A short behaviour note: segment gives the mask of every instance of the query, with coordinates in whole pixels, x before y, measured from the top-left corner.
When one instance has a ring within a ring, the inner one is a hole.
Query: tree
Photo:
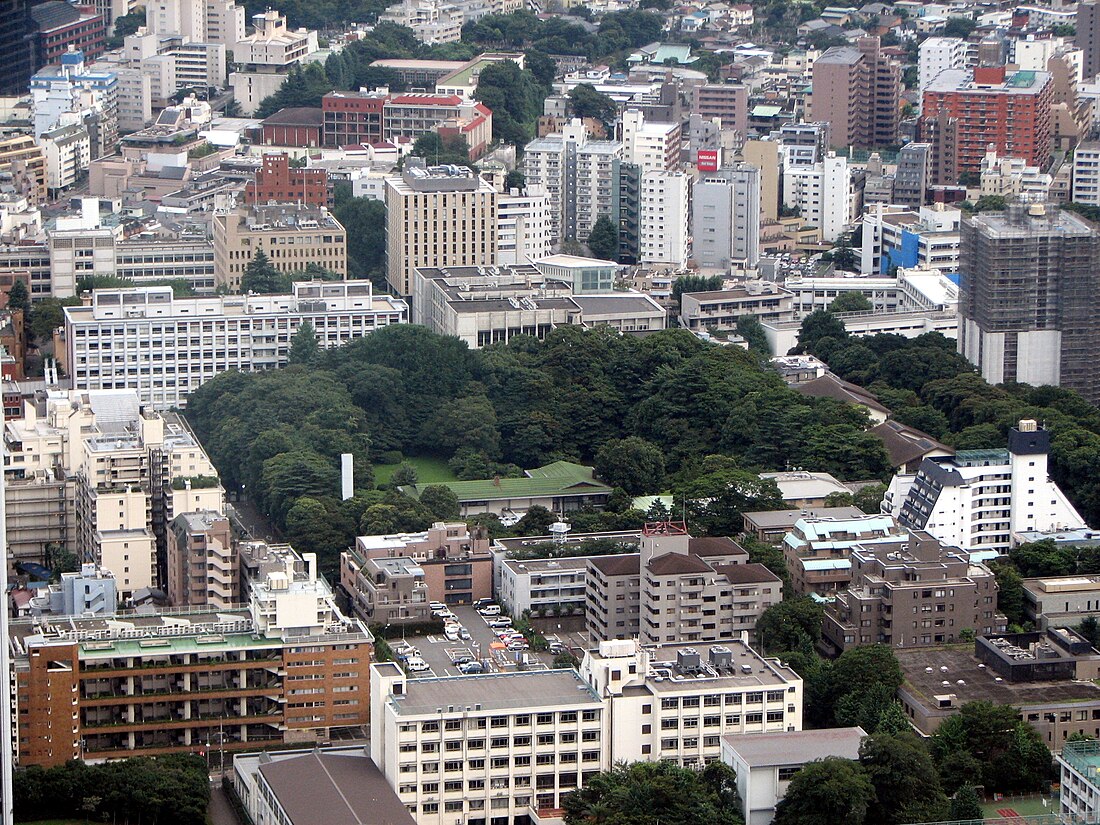
[[[975,701],[963,705],[957,713],[945,719],[931,739],[932,753],[938,763],[945,788],[952,792],[970,780],[969,771],[978,770],[977,783],[985,786],[986,792],[1018,793],[1045,789],[1051,772],[1051,753],[1032,727],[1018,717],[1019,711],[1011,706],[994,704],[987,701]],[[969,766],[963,771],[956,769],[962,764]]]
[[[868,300],[864,293],[857,291],[845,291],[832,301],[827,309],[831,313],[855,312],[868,311],[873,309],[871,302]]]
[[[859,761],[875,790],[875,799],[868,810],[868,821],[885,825],[898,825],[902,823],[943,821],[949,810],[948,800],[942,790],[936,768],[929,754],[914,735],[895,736],[875,734],[862,741]]]
[[[285,289],[285,279],[280,272],[276,269],[262,249],[257,249],[256,253],[247,266],[241,278],[240,289],[242,293],[252,292],[258,294],[275,294]]]
[[[832,261],[836,269],[844,271],[857,271],[859,264],[859,260],[851,245],[850,239],[845,235],[831,251],[827,253],[828,259]]]
[[[792,778],[785,794],[776,807],[775,825],[819,825],[826,822],[838,825],[864,825],[874,798],[875,791],[870,779],[858,763],[838,757],[829,757],[822,760],[808,763]]]
[[[672,298],[677,308],[679,308],[682,294],[698,292],[716,291],[722,288],[723,280],[721,276],[708,276],[691,275],[678,277],[672,287]]]
[[[385,240],[386,210],[384,202],[365,198],[348,198],[342,203],[336,203],[333,213],[345,228],[347,235],[348,272],[350,277],[371,279],[377,287],[385,287]]]
[[[865,513],[870,514],[878,514],[887,489],[885,484],[879,483],[866,486],[861,488],[853,494],[853,502],[856,507]]]
[[[752,314],[739,316],[736,321],[735,332],[747,342],[750,351],[759,353],[763,355],[771,355],[771,349],[764,330],[758,316]]]
[[[22,280],[16,279],[9,290],[7,298],[7,309],[11,311],[22,310],[25,314],[30,308],[30,300],[28,291],[26,285]]]
[[[391,487],[396,488],[403,486],[416,486],[418,479],[418,474],[415,466],[407,462],[403,462],[399,466],[391,475],[390,482]]]
[[[601,214],[594,223],[586,244],[594,256],[600,259],[614,261],[618,260],[619,237],[617,228],[607,214]]]
[[[969,18],[957,16],[951,16],[945,26],[942,32],[944,37],[967,38],[976,27],[976,22]]]
[[[964,784],[956,792],[950,803],[949,819],[958,821],[975,820],[980,820],[985,817],[975,788],[969,784]]]
[[[582,118],[592,118],[606,124],[613,122],[617,113],[617,106],[611,98],[599,92],[591,84],[583,83],[574,87],[567,95],[572,116]]]
[[[495,139],[504,143],[523,144],[529,139],[534,122],[541,113],[546,90],[537,83],[529,70],[521,69],[514,61],[506,60],[488,65],[481,71],[474,97],[488,106],[493,111],[493,131]]]
[[[663,490],[665,478],[665,461],[663,453],[656,445],[639,437],[631,436],[625,439],[609,441],[602,446],[596,456],[595,467],[597,474],[612,487],[620,487],[632,495],[656,494]]]
[[[430,165],[449,164],[464,166],[470,166],[469,146],[464,136],[455,134],[442,137],[436,132],[427,132],[418,137],[414,143],[411,155],[426,159]]]
[[[64,324],[64,316],[63,307],[81,304],[80,298],[70,298],[60,299],[48,297],[39,300],[33,304],[26,326],[32,338],[41,342],[51,342],[54,330]]]
[[[842,321],[836,318],[832,313],[822,310],[816,310],[805,317],[802,322],[798,337],[798,351],[804,353],[813,353],[818,344],[824,339],[844,340],[849,336]]]
[[[438,521],[456,521],[460,516],[461,508],[457,494],[449,487],[441,484],[429,485],[419,492],[419,500],[432,514]]]
[[[809,597],[804,596],[779,602],[768,607],[759,618],[756,625],[757,638],[760,639],[763,650],[770,655],[796,650],[808,640],[812,646],[821,639],[824,611],[822,606]]]
[[[992,562],[990,566],[994,573],[998,587],[997,600],[997,609],[1006,616],[1009,624],[1021,626],[1026,623],[1026,601],[1022,577],[1014,566],[1000,562]]]
[[[533,505],[528,510],[516,525],[516,530],[522,535],[547,535],[551,524],[555,523],[558,519],[551,511],[540,505]]]
[[[854,506],[854,501],[853,494],[846,492],[835,492],[827,495],[824,500],[824,507],[839,507]]]
[[[517,189],[522,191],[526,186],[524,173],[520,169],[509,170],[505,178],[505,190]]]
[[[667,822],[679,825],[733,825],[741,822],[735,776],[729,767],[720,762],[712,763],[701,771],[680,767],[668,762],[637,762],[630,764],[621,764],[586,780],[583,786],[563,797],[564,821],[567,825],[624,825],[630,823],[645,825]]]
[[[291,364],[310,364],[318,357],[320,350],[317,335],[311,322],[306,320],[301,325],[292,338],[287,361]]]

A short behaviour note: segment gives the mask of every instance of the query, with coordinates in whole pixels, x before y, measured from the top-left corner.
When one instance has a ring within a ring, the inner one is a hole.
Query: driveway
[[[208,810],[208,819],[211,825],[241,825],[237,818],[224,790],[221,786],[220,778],[212,782],[210,804]]]

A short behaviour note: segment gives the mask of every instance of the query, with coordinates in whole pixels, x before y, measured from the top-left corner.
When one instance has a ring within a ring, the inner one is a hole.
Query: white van
[[[458,641],[460,636],[460,626],[456,624],[451,624],[446,626],[445,631],[445,638],[449,641]]]
[[[489,604],[479,609],[478,612],[483,616],[497,616],[501,615],[501,607],[496,604]]]

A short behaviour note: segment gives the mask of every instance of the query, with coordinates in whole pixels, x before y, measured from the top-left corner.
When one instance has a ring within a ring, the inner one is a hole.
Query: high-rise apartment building
[[[851,220],[851,176],[846,157],[838,156],[833,152],[829,152],[820,160],[809,164],[791,163],[785,158],[782,183],[783,191],[783,202],[786,207],[799,209],[805,224],[817,227],[821,230],[823,241],[832,242],[838,239]]]
[[[171,523],[167,546],[167,580],[165,588],[172,606],[204,606],[226,608],[239,602],[238,565],[230,521],[219,512],[193,511],[180,514]],[[203,479],[188,479],[179,481],[180,486],[190,490],[191,485],[203,483]]]
[[[33,36],[34,24],[29,12],[30,0],[8,0],[0,5],[0,54],[4,54],[4,60],[0,70],[0,95],[20,95],[25,93],[29,79],[35,68],[35,56]]]
[[[426,267],[489,266],[497,264],[498,195],[495,189],[469,168],[452,166],[429,167],[409,161],[401,175],[387,178],[385,187],[386,219],[387,283],[395,293],[406,297],[412,294],[414,269]]]
[[[1075,29],[1075,44],[1083,53],[1082,73],[1086,82],[1090,82],[1100,71],[1100,2],[1096,0],[1084,0],[1077,5]]]
[[[498,264],[502,266],[525,264],[548,256],[551,252],[549,198],[538,186],[531,186],[522,191],[516,190],[498,196]]]
[[[408,321],[408,307],[403,300],[374,294],[369,281],[294,282],[292,294],[176,298],[169,286],[110,290],[96,290],[89,305],[66,308],[65,331],[69,372],[78,388],[128,388],[137,392],[142,402],[162,409],[185,406],[188,394],[224,370],[257,371],[286,365],[291,340],[301,325],[310,322],[322,348],[337,347],[387,325]]]
[[[245,40],[245,9],[233,0],[150,0],[146,7],[146,25],[150,33],[163,37],[181,36],[190,42],[220,44],[230,49],[238,42]]]
[[[332,590],[317,573],[314,554],[299,556],[287,547],[280,562],[251,585],[248,604],[235,608],[118,614],[106,625],[102,618],[74,618],[64,622],[12,621],[10,631],[14,662],[20,763],[53,767],[74,759],[105,759],[180,753],[201,753],[212,746],[227,753],[286,743],[318,743],[328,738],[332,728],[364,725],[369,718],[367,681],[373,638],[360,621],[344,617],[335,606]]]
[[[1013,204],[1004,212],[981,213],[965,219],[962,225],[959,267],[963,277],[960,304],[959,349],[991,383],[1013,382],[1060,386],[1077,390],[1092,403],[1100,402],[1100,333],[1095,322],[1100,304],[1100,232],[1076,214],[1043,204]]]
[[[754,268],[759,260],[761,176],[760,170],[754,166],[744,163],[702,174],[693,187],[692,217],[693,258],[700,267],[728,269],[735,263]]]
[[[969,49],[967,41],[962,38],[952,37],[929,37],[920,44],[918,51],[918,89],[922,90],[928,87],[939,74],[947,69],[960,70],[968,68],[968,57]]]
[[[921,121],[922,139],[930,141],[931,122],[944,115],[954,121],[955,173],[977,172],[990,144],[1000,154],[1024,159],[1028,165],[1043,167],[1048,163],[1052,142],[1052,119],[1053,87],[1051,73],[1043,71],[1017,71],[1007,77],[1004,66],[996,67],[979,67],[972,70],[951,69],[940,72],[924,90]]]
[[[623,161],[638,165],[644,171],[675,170],[679,168],[682,143],[682,128],[680,123],[663,123],[648,121],[642,111],[635,109],[629,109],[622,114]]]
[[[811,108],[814,120],[830,122],[831,126],[831,148],[851,147],[865,149],[896,144],[900,117],[901,69],[899,62],[883,54],[878,37],[862,37],[855,46],[839,46],[828,49],[813,63]]]
[[[1100,143],[1091,141],[1078,145],[1074,151],[1072,162],[1071,193],[1071,200],[1078,203],[1096,206],[1100,206]]]
[[[1007,618],[997,610],[996,600],[998,587],[993,573],[986,567],[971,560],[968,553],[942,543],[927,532],[917,531],[898,541],[856,546],[851,550],[852,582],[846,590],[840,591],[826,608],[823,637],[839,651],[866,644],[881,644],[900,647],[928,646],[956,643],[963,640],[963,630],[981,636],[1004,631]]]
[[[618,141],[591,140],[579,118],[563,126],[562,132],[535,139],[525,146],[523,170],[527,184],[541,186],[549,197],[551,241],[555,243],[570,239],[585,242],[598,216],[607,215],[618,225],[619,174],[623,161],[623,144]]]
[[[687,173],[663,170],[653,170],[641,172],[639,223],[639,263],[670,265],[677,268],[685,266],[690,255],[690,234],[689,221],[692,179]]]
[[[925,204],[926,193],[931,184],[931,174],[933,149],[931,145],[926,143],[909,143],[901,149],[898,155],[896,171],[894,177],[892,203],[918,209]]]
[[[733,130],[739,133],[743,138],[746,133],[748,118],[748,87],[742,84],[730,83],[726,84],[707,84],[696,86],[692,91],[692,112],[708,119],[716,117],[720,118],[723,130]]]

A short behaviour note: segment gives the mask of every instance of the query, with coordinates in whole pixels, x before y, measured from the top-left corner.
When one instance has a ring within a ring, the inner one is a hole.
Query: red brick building
[[[324,113],[322,109],[316,108],[299,107],[282,109],[261,121],[262,145],[304,148],[322,147],[322,136],[324,120]]]
[[[57,63],[70,47],[83,53],[86,61],[90,62],[106,50],[106,26],[104,17],[96,12],[94,6],[72,5],[62,0],[47,0],[31,7],[30,14],[36,28],[37,66],[43,66]]]
[[[245,191],[245,202],[250,205],[272,203],[299,203],[315,206],[328,206],[329,200],[327,172],[323,169],[290,168],[288,155],[283,154],[264,154],[261,168],[256,172],[255,180],[247,185]]]
[[[934,143],[936,138],[934,126],[938,116],[943,115],[953,120],[954,167],[957,174],[979,170],[981,162],[991,144],[1000,155],[1024,159],[1030,166],[1047,167],[1051,150],[1053,87],[1051,73],[1040,71],[1017,71],[1007,78],[1004,66],[968,70],[948,70],[940,73],[924,91],[921,124],[922,138]]]
[[[382,94],[333,91],[322,98],[323,124],[323,144],[328,147],[338,147],[381,142],[383,138],[383,111],[387,96]]]

